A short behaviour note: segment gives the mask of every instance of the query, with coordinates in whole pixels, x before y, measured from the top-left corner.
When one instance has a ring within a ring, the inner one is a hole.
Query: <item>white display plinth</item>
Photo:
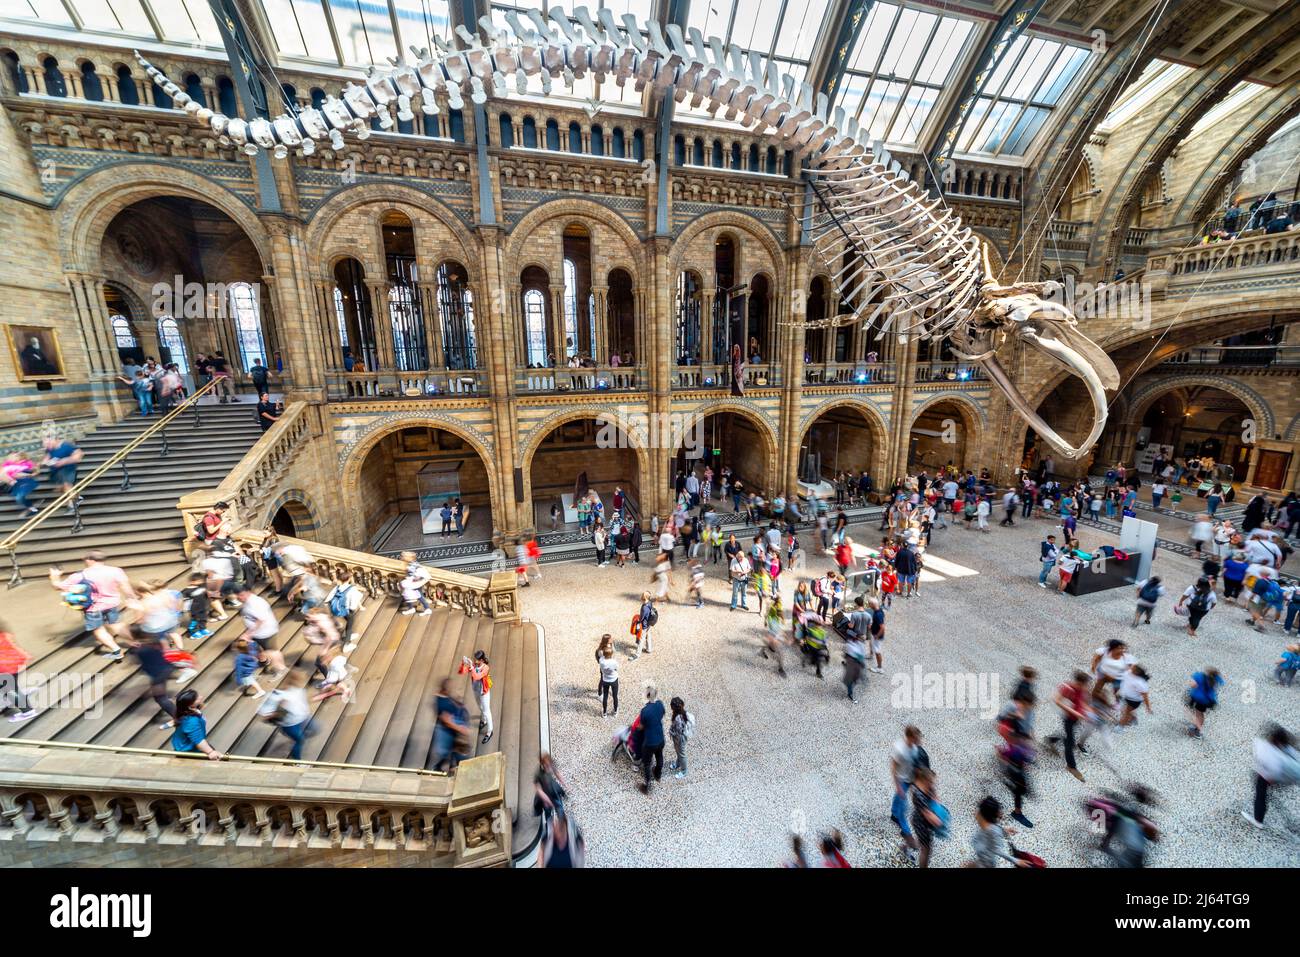
[[[1135,572],[1136,580],[1141,581],[1149,577],[1155,551],[1159,526],[1155,523],[1132,517],[1124,517],[1121,527],[1120,538],[1120,549],[1139,558]]]

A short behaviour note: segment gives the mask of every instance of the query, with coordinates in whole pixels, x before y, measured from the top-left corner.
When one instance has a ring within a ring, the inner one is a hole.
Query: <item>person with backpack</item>
[[[19,453],[10,453],[0,464],[0,483],[7,487],[12,495],[17,506],[26,516],[38,515],[40,509],[30,503],[30,496],[37,488],[39,483],[36,477],[38,469],[36,463]]]
[[[1136,628],[1141,620],[1145,615],[1145,624],[1151,624],[1152,616],[1158,600],[1166,592],[1159,576],[1152,576],[1136,583],[1137,600],[1135,612],[1131,627]]]
[[[4,676],[8,686],[5,694],[0,699],[0,709],[13,708],[15,712],[7,718],[12,724],[28,720],[36,716],[37,712],[28,695],[21,687],[19,677],[31,659],[31,655],[17,643],[15,636],[4,624],[0,622],[0,675]]]
[[[249,376],[257,394],[265,401],[268,391],[269,370],[264,366],[260,357],[254,357],[252,366],[249,371]],[[264,430],[268,426],[262,426]]]
[[[735,542],[736,549],[732,556],[729,568],[729,576],[732,588],[730,610],[734,611],[738,607],[748,611],[746,594],[752,567],[749,559]]]
[[[444,502],[439,512],[439,516],[441,524],[440,537],[444,539],[449,537],[452,531],[453,515],[451,507],[449,502]]]
[[[1254,801],[1252,810],[1242,810],[1242,817],[1258,829],[1263,829],[1268,805],[1268,795],[1270,789],[1300,782],[1300,756],[1297,752],[1293,736],[1278,724],[1269,724],[1253,742],[1254,790]]]
[[[911,791],[911,834],[906,836],[905,842],[909,850],[908,857],[920,869],[928,868],[934,838],[947,836],[945,815],[947,810],[937,801],[937,777],[929,765],[915,767]]]
[[[330,614],[336,619],[342,622],[341,633],[346,646],[344,650],[349,654],[355,649],[358,638],[355,626],[356,617],[364,606],[365,593],[362,587],[353,582],[351,573],[345,568],[338,572],[336,582],[327,595],[325,601]]]
[[[633,620],[631,631],[636,640],[633,653],[628,660],[635,660],[640,657],[644,646],[644,653],[648,654],[652,652],[652,629],[657,625],[658,617],[658,612],[650,592],[643,592],[641,598],[641,605]]]
[[[82,613],[84,630],[91,633],[111,662],[123,661],[124,652],[115,639],[115,634],[121,634],[120,614],[125,601],[135,601],[139,598],[122,568],[106,564],[104,554],[96,550],[85,554],[83,571],[64,577],[58,567],[49,568],[49,579],[52,586],[61,591],[66,605]]]
[[[686,747],[695,730],[695,720],[693,715],[687,712],[683,700],[679,697],[673,697],[670,702],[671,716],[669,734],[674,746],[675,758],[669,765],[669,770],[675,773],[677,779],[685,779],[687,772]]]
[[[1197,638],[1197,629],[1206,615],[1217,603],[1217,597],[1213,589],[1212,582],[1208,577],[1202,576],[1193,585],[1188,587],[1179,599],[1175,607],[1175,612],[1180,615],[1185,614],[1188,619],[1186,630],[1189,637]]]
[[[995,797],[987,796],[980,801],[975,814],[977,828],[972,843],[974,858],[965,866],[975,868],[996,868],[1002,859],[1017,867],[1029,867],[1028,861],[1015,857],[1007,837],[1015,830],[1004,828],[1000,825],[1002,807]]]
[[[539,851],[538,865],[542,868],[581,868],[585,866],[585,840],[583,835],[564,810],[560,808],[551,820]]]
[[[1091,677],[1086,671],[1074,671],[1070,681],[1062,683],[1057,689],[1055,703],[1062,713],[1063,729],[1060,736],[1049,736],[1046,740],[1046,747],[1054,753],[1058,742],[1065,741],[1065,756],[1068,772],[1082,783],[1085,779],[1077,767],[1075,757],[1076,743],[1075,736],[1077,726],[1082,722],[1086,722],[1089,716],[1091,695],[1090,691]]]
[[[1192,675],[1187,696],[1187,704],[1191,720],[1189,731],[1190,736],[1198,739],[1202,737],[1206,713],[1217,705],[1218,689],[1224,685],[1225,681],[1218,669],[1211,667],[1196,672]]]
[[[217,351],[208,360],[209,370],[214,381],[213,394],[221,393],[220,404],[238,400],[235,394],[228,361],[224,356],[223,352]]]
[[[293,742],[288,758],[296,762],[301,759],[304,740],[313,733],[311,708],[305,688],[307,676],[304,670],[295,668],[287,676],[282,686],[271,692],[258,710],[258,716],[271,723]]]
[[[494,683],[490,673],[490,663],[484,651],[480,650],[475,651],[473,660],[463,656],[459,674],[469,674],[473,688],[479,699],[481,717],[479,725],[480,730],[484,732],[480,743],[487,744],[494,735],[494,726],[491,708],[491,693]]]

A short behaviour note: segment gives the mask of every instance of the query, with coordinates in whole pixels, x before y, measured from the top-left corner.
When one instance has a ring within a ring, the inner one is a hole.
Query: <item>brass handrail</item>
[[[0,550],[7,551],[13,570],[7,587],[12,588],[23,583],[16,556],[17,547],[24,538],[62,508],[71,503],[77,502],[83,490],[98,480],[112,468],[123,464],[130,453],[159,432],[164,432],[164,455],[167,450],[165,427],[182,413],[193,407],[198,414],[197,401],[215,388],[217,380],[213,379],[189,396],[161,419],[125,445],[69,490],[64,492],[40,512],[29,519],[0,542]],[[81,530],[79,509],[73,529],[74,533]],[[129,472],[125,472],[123,489],[129,488]]]

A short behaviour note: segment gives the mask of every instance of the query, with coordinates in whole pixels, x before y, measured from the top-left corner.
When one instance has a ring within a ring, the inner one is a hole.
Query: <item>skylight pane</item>
[[[448,39],[451,35],[449,3],[445,0],[395,0],[394,7],[397,13],[403,53],[410,57],[410,46],[432,49],[432,38]]]
[[[873,6],[867,22],[860,35],[855,50],[848,64],[848,68],[869,73],[875,71],[889,33],[890,24],[898,12],[898,8],[891,5],[879,3]]]
[[[872,139],[885,139],[896,111],[902,99],[906,89],[906,84],[902,82],[876,80],[877,84],[882,84],[880,101],[869,126],[870,135]]]
[[[1268,89],[1260,84],[1240,81],[1226,97],[1208,111],[1193,127],[1189,136],[1196,136],[1245,106],[1248,102]]]
[[[908,93],[903,107],[896,118],[887,138],[891,142],[913,144],[919,140],[921,132],[937,99],[938,91],[932,88],[914,86]]]
[[[1033,96],[1035,101],[1054,106],[1072,82],[1088,58],[1088,52],[1081,48],[1070,48],[1056,63]]]
[[[120,31],[134,36],[155,37],[155,33],[138,0],[109,0],[109,5],[116,16],[116,20],[120,23]],[[115,26],[107,28],[116,30]]]
[[[360,0],[330,0],[330,10],[333,17],[345,64],[354,66],[387,65],[387,58],[396,56],[397,50],[386,3],[381,9],[373,3]]]
[[[46,23],[67,26],[74,25],[62,3],[57,0],[23,0],[17,4],[18,9],[15,15],[25,19],[36,19]]]
[[[697,4],[692,4],[687,22],[688,26],[698,28],[705,37],[715,35],[725,39],[729,28],[732,5],[728,0],[702,0]]]
[[[916,74],[917,80],[930,83],[944,83],[958,67],[972,28],[971,22],[953,18],[942,18],[942,22]]]
[[[1024,154],[1049,114],[1047,109],[1032,106],[1027,108],[1007,139],[1002,149],[1003,153],[1020,156]]]
[[[846,74],[842,81],[838,105],[843,107],[847,115],[857,117],[862,106],[864,96],[869,86],[869,79],[859,74]]]
[[[1103,122],[1104,127],[1113,128],[1141,111],[1157,99],[1191,71],[1191,67],[1163,60],[1154,60],[1137,80],[1119,99]]]
[[[784,18],[777,36],[774,51],[778,55],[806,61],[810,59],[824,20],[829,0],[789,0]]]
[[[170,0],[170,2],[154,2],[152,9],[161,29],[164,39],[173,42],[198,42],[221,45],[221,37],[206,0]]]
[[[1011,103],[999,103],[991,112],[976,142],[982,142],[981,151],[994,152],[998,151],[1005,139],[1011,127],[1021,112],[1021,106]]]
[[[736,0],[734,20],[729,41],[747,50],[756,50],[766,55],[771,49],[781,9],[781,0]],[[712,0],[715,4],[721,0]]]
[[[985,86],[985,91],[996,94],[1006,81],[1011,71],[1016,65],[1028,42],[1028,38],[1023,34],[1014,40],[1004,53]]]
[[[980,97],[969,113],[958,143],[958,148],[964,151],[970,151],[972,143],[992,102],[989,97]]]
[[[1026,99],[1038,85],[1061,49],[1062,45],[1034,38],[1020,65],[1001,95],[1011,98]]]
[[[122,28],[108,0],[79,0],[75,8],[86,29],[90,30],[119,32]],[[62,4],[55,4],[61,8]]]

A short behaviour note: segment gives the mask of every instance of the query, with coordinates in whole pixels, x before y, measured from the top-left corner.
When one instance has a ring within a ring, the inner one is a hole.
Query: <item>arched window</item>
[[[755,144],[751,144],[749,151],[749,156],[748,169],[752,172],[760,172],[759,147]]]
[[[184,86],[185,91],[190,98],[195,102],[206,107],[207,103],[206,97],[201,80],[196,74],[191,73],[185,77]]]
[[[235,327],[242,368],[246,371],[251,370],[255,358],[260,360],[264,366],[268,365],[256,292],[253,286],[245,282],[232,283],[228,288],[229,304]]]
[[[682,166],[686,165],[686,151],[685,140],[683,136],[677,135],[674,139],[673,161],[675,165]]]
[[[583,153],[581,128],[577,122],[570,122],[568,129],[568,151],[572,153]]]
[[[603,127],[599,125],[594,125],[591,129],[590,139],[591,151],[591,155],[601,157],[605,156],[605,144]]]
[[[711,165],[715,168],[722,168],[724,164],[723,159],[723,148],[720,140],[714,140],[712,144],[711,153]]]
[[[466,143],[466,137],[463,112],[461,110],[449,109],[448,113],[449,129],[450,135],[453,141],[457,143]]]
[[[537,148],[538,143],[536,121],[532,116],[526,116],[523,121],[523,146],[526,148]]]
[[[85,99],[93,101],[103,101],[104,97],[102,84],[96,72],[95,66],[91,61],[86,61],[81,64],[82,85],[83,95]]]
[[[336,285],[333,290],[333,299],[336,315],[336,319],[341,347],[346,350],[350,348],[347,326],[347,319],[343,293],[341,289]]]
[[[545,305],[545,296],[539,289],[529,289],[524,292],[523,297],[527,360],[529,366],[545,367],[548,363]]]
[[[643,131],[638,129],[633,132],[633,158],[639,162],[645,160],[645,140]]]
[[[297,100],[296,88],[292,85],[287,83],[281,83],[281,90],[285,103],[290,107],[296,109],[298,105]]]
[[[157,83],[153,82],[151,85],[151,92],[154,106],[163,109],[171,109],[173,106],[173,101],[169,94]]]
[[[138,347],[138,341],[132,330],[129,320],[121,315],[112,315],[110,319],[117,349],[132,349]]]
[[[19,93],[27,93],[29,89],[25,72],[21,67],[19,58],[15,52],[6,50],[3,55],[6,71],[12,88]]]
[[[326,93],[320,88],[316,87],[311,89],[310,93],[310,97],[313,108],[322,109],[326,100]]]
[[[578,347],[578,296],[576,266],[573,260],[566,258],[563,262],[563,281],[564,285],[563,300],[565,345],[564,352],[565,357],[575,354]]]
[[[228,76],[219,76],[217,82],[217,98],[220,111],[226,115],[231,117],[239,115],[237,101],[233,83]]]
[[[138,89],[129,67],[122,65],[117,68],[116,73],[118,80],[118,98],[121,103],[129,105],[139,105]]]
[[[613,156],[617,158],[626,158],[625,139],[624,130],[620,127],[615,127],[611,134],[611,151]]]
[[[547,149],[557,151],[561,150],[558,125],[557,121],[553,119],[548,119],[546,123],[545,132],[546,139],[545,140]]]
[[[510,148],[514,146],[514,137],[512,119],[509,114],[502,113],[499,117],[499,145],[503,148]]]
[[[765,172],[769,174],[775,174],[777,171],[777,164],[776,151],[775,147],[768,147],[766,154]]]
[[[704,141],[700,138],[695,138],[693,142],[691,162],[694,165],[701,166],[705,165],[705,154]]]
[[[436,275],[438,308],[441,320],[444,358],[447,369],[472,369],[477,368],[476,345],[472,294],[466,283],[467,277],[465,268],[455,262],[445,262],[439,265]]]
[[[422,324],[418,312],[413,285],[403,282],[394,282],[389,285],[389,307],[393,333],[393,346],[398,368],[403,371],[412,371],[426,367],[425,347]]]
[[[161,358],[164,363],[170,362],[176,364],[180,373],[186,375],[189,371],[188,358],[185,343],[176,320],[168,315],[160,318],[158,326],[160,346],[162,354]]]
[[[731,146],[730,168],[734,170],[743,170],[741,145],[738,143],[733,143]]]
[[[48,56],[43,62],[43,73],[47,95],[63,97],[67,95],[64,79],[56,59]]]

